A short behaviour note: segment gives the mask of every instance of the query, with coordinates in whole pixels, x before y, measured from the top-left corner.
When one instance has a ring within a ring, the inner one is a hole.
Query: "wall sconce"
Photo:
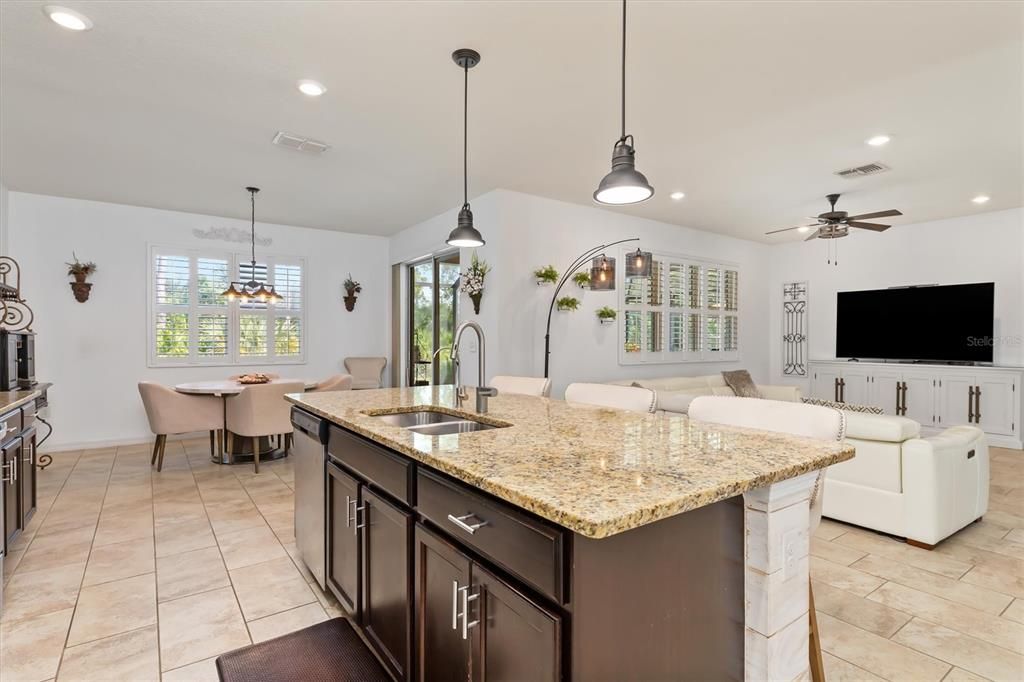
[[[594,259],[592,263],[591,274],[591,290],[615,290],[615,258],[610,258],[602,254]]]
[[[650,277],[652,269],[652,252],[643,252],[638,248],[636,251],[628,255],[626,259],[626,269],[625,273],[627,277]]]

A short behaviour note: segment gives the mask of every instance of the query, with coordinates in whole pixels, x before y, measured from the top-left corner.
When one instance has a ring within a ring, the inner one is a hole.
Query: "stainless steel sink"
[[[406,428],[429,425],[434,425],[451,422],[458,422],[465,421],[464,418],[434,411],[420,410],[420,411],[378,415],[375,418],[390,425]]]
[[[457,420],[439,423],[405,427],[409,430],[424,435],[442,435],[466,433],[499,428],[493,425],[467,420]]]

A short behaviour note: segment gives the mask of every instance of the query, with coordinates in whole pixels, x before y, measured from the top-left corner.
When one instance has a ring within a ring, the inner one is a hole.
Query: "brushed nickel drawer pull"
[[[458,607],[459,585],[457,580],[453,580],[452,593],[452,630],[458,630]]]
[[[479,624],[479,620],[469,621],[469,602],[477,600],[480,596],[479,592],[472,595],[468,594],[470,586],[459,587],[459,590],[462,594],[462,628],[461,635],[463,640],[468,639],[468,630],[473,627]]]
[[[5,474],[0,478],[0,482],[7,483],[13,483],[17,481],[16,474],[16,461],[12,460],[11,462],[5,463],[2,465],[2,469],[10,469],[11,472],[10,475]]]
[[[480,522],[475,524],[470,524],[466,523],[466,519],[477,518],[474,513],[469,513],[462,516],[457,517],[451,514],[447,516],[448,520],[463,530],[471,534],[475,534],[478,529],[488,525],[487,520],[480,520]]]

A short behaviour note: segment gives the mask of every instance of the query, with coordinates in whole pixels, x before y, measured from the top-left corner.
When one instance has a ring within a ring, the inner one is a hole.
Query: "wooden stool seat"
[[[338,617],[283,636],[226,653],[215,659],[220,682],[392,682],[384,668],[355,631],[347,619]]]

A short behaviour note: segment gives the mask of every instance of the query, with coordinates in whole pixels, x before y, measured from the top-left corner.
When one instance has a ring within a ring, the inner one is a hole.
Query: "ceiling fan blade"
[[[890,225],[879,224],[855,221],[848,221],[847,225],[854,227],[871,230],[879,232],[889,229]]]
[[[846,219],[849,221],[897,216],[903,215],[901,211],[893,209],[889,210],[864,214],[851,216]]]
[[[768,232],[764,233],[767,235],[789,231],[803,228],[816,227],[819,225],[816,223],[811,225],[804,225],[781,229]]]
[[[804,240],[806,243],[806,241],[810,241],[817,238],[819,235],[819,231],[816,231],[813,233]]]

